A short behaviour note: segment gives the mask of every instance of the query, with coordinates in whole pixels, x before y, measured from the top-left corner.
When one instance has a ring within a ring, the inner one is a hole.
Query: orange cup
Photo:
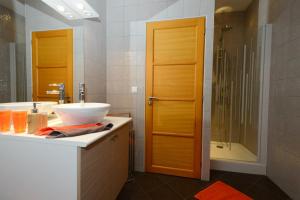
[[[9,110],[1,110],[0,113],[0,132],[5,132],[10,131],[11,121],[11,111]]]
[[[27,123],[27,111],[13,111],[12,114],[13,124],[14,128],[14,132],[17,133],[21,133],[26,131]]]

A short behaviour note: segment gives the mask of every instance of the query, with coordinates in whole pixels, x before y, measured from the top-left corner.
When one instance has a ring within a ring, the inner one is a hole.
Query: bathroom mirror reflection
[[[100,18],[71,20],[62,15],[58,12],[42,1],[30,0],[0,0],[0,99],[0,103],[9,102],[42,101],[59,101],[60,83],[64,83],[65,102],[79,102],[79,84],[84,81],[84,75],[90,76],[89,80],[96,82],[102,80],[101,73],[105,74],[105,70],[101,71],[105,63],[101,62],[104,58],[105,54],[100,56],[95,56],[96,52],[100,55],[99,50],[93,47],[99,44],[93,44],[92,40],[84,38],[84,33],[87,33],[90,39],[94,34],[100,34],[97,31],[101,25]],[[105,99],[100,95],[106,93],[101,91],[96,95],[91,90],[90,100],[100,102]],[[89,60],[85,64],[85,51]],[[93,70],[93,74],[84,72]],[[98,27],[93,30],[95,23]],[[91,56],[98,58],[91,59]],[[88,66],[86,70],[84,66]]]
[[[27,97],[26,78],[26,58],[25,31],[25,8],[24,1],[17,1],[13,3],[9,0],[1,0],[0,3],[0,73],[0,102],[21,101],[25,101]]]

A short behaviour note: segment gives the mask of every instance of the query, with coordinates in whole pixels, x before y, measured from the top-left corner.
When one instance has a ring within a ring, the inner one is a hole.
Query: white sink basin
[[[30,111],[33,107],[33,103],[38,103],[37,106],[37,107],[39,110],[39,112],[46,112],[49,114],[53,112],[53,111],[52,107],[58,103],[56,102],[50,102],[44,101],[46,102],[20,102],[4,103],[0,103],[0,110],[23,110]]]
[[[74,103],[70,104],[63,104],[54,106],[53,108],[56,113],[65,125],[76,125],[94,123],[98,123],[103,121],[109,110],[110,106],[110,104],[98,103]]]

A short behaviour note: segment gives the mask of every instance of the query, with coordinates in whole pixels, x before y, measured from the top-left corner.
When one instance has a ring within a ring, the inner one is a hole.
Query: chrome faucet
[[[85,101],[85,94],[86,96],[85,92],[86,94],[85,84],[84,83],[80,83],[79,86],[79,99],[80,103],[84,103]]]
[[[63,83],[53,83],[48,85],[51,87],[58,87],[58,91],[56,90],[46,91],[47,94],[58,94],[59,96],[59,98],[58,103],[60,104],[64,104],[65,98],[65,84]]]

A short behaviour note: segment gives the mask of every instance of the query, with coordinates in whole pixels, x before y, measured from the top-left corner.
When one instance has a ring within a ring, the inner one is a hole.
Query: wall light
[[[99,14],[84,0],[42,0],[43,2],[52,8],[60,14],[66,18],[70,20],[75,20],[89,18],[99,18]]]
[[[217,13],[228,13],[233,11],[233,8],[230,6],[224,6],[219,8],[214,12]]]

